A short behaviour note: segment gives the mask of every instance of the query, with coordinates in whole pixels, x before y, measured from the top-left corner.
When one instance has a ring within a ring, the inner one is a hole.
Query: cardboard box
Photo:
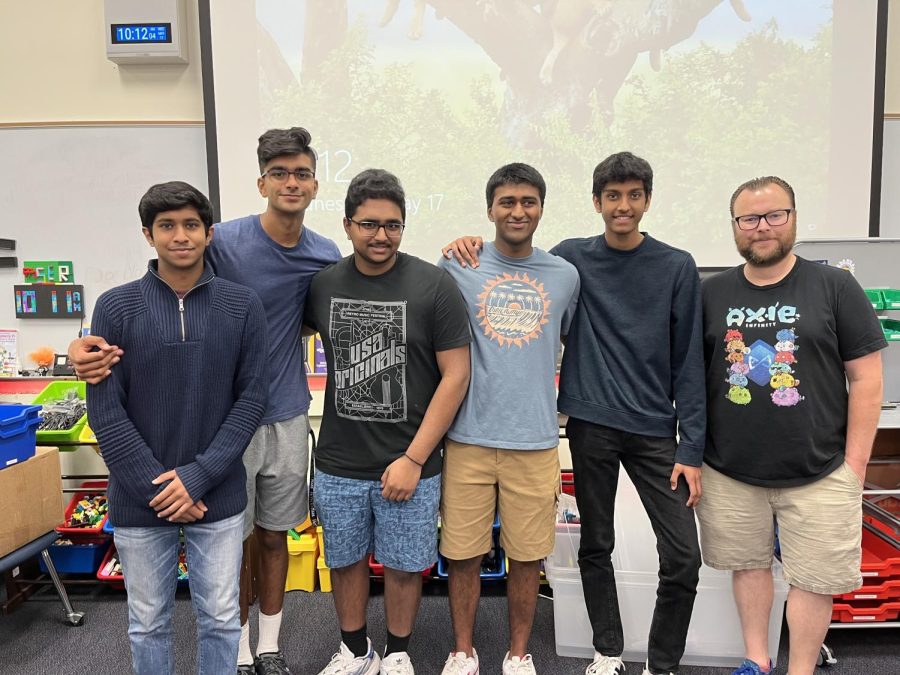
[[[3,515],[0,519],[0,557],[4,556],[23,545],[52,530],[63,522],[62,488],[59,453],[58,448],[38,447],[35,455],[27,460],[0,471],[0,493],[3,497]]]

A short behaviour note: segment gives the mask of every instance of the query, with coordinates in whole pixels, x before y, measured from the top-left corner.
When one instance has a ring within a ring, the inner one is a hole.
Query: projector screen
[[[777,174],[796,188],[799,239],[868,236],[872,187],[873,137],[880,139],[881,92],[876,55],[879,7],[877,0],[566,0],[245,0],[202,5],[210,186],[224,220],[266,209],[257,189],[256,138],[267,128],[303,126],[310,130],[318,157],[319,194],[307,212],[305,223],[350,251],[341,227],[346,186],[357,172],[375,166],[396,173],[409,199],[403,249],[433,262],[441,245],[461,234],[494,235],[486,216],[485,183],[494,169],[513,160],[531,163],[544,175],[549,190],[535,244],[546,249],[563,239],[602,233],[603,223],[591,204],[591,176],[596,163],[615,151],[629,150],[649,160],[655,173],[651,207],[640,228],[691,253],[702,267],[738,263],[729,223],[729,199],[736,185],[755,176]]]

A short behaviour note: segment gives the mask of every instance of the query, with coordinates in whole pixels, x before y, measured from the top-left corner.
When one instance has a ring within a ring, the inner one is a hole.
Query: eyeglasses
[[[765,214],[751,214],[735,217],[733,220],[741,230],[753,230],[757,228],[762,220],[765,220],[770,227],[778,227],[787,223],[793,208],[774,210]]]
[[[380,228],[384,228],[386,235],[392,238],[399,238],[402,234],[406,224],[395,221],[390,221],[382,223],[374,221],[358,221],[348,217],[349,222],[356,224],[364,235],[368,237],[374,237]]]
[[[275,181],[280,182],[285,182],[288,178],[292,174],[298,182],[308,181],[315,178],[315,173],[308,169],[297,169],[292,171],[279,167],[269,169],[269,170],[261,174],[261,177],[269,177]]]

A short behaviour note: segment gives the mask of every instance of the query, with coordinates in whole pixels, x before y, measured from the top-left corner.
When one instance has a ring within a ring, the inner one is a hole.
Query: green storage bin
[[[896,289],[884,289],[881,291],[883,303],[883,309],[887,310],[896,309],[900,309],[900,290]]]
[[[887,341],[900,341],[900,320],[892,319],[880,319],[883,332]]]
[[[50,383],[34,400],[32,404],[40,404],[45,405],[65,398],[68,391],[74,390],[79,398],[84,400],[86,396],[86,383],[82,381],[65,380]],[[76,443],[87,420],[87,414],[84,414],[69,430],[37,430],[36,435],[37,444],[70,443]]]
[[[865,293],[874,309],[878,311],[885,309],[885,304],[881,289],[865,289]],[[897,307],[900,307],[899,303]]]

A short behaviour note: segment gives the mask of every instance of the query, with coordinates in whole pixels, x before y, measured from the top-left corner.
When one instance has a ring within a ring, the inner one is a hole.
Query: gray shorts
[[[301,414],[292,418],[271,424],[260,425],[243,456],[247,477],[247,505],[244,515],[244,538],[249,537],[255,524],[270,531],[286,531],[300,524],[307,518],[309,508],[308,493],[309,435],[310,428],[307,414]]]

